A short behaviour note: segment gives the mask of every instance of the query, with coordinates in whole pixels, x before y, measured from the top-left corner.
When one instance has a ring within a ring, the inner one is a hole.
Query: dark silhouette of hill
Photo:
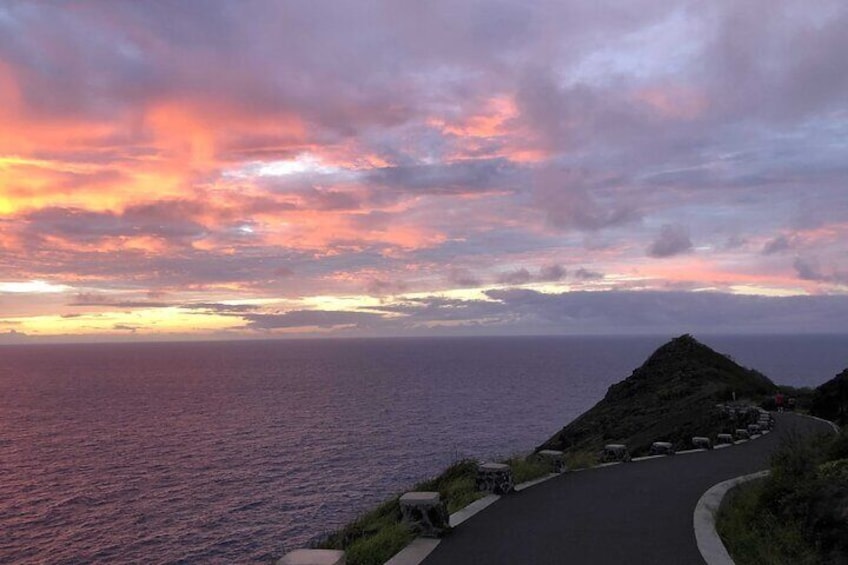
[[[848,369],[846,369],[832,379],[816,388],[813,395],[810,411],[813,415],[836,422],[841,425],[848,425]]]
[[[692,436],[731,431],[736,424],[715,407],[717,403],[735,399],[759,398],[776,390],[775,384],[762,374],[739,365],[730,358],[714,351],[687,334],[674,339],[659,348],[625,380],[611,386],[602,400],[543,444],[539,449],[557,449],[566,451],[599,450],[607,443],[625,443],[632,453],[643,453],[655,441],[670,441],[680,448],[687,446]]]

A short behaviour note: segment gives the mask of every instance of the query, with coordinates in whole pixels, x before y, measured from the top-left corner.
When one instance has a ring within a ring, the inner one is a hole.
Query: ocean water
[[[340,526],[378,502],[434,474],[457,458],[504,456],[531,449],[601,398],[609,385],[629,375],[666,337],[612,338],[492,338],[10,346],[0,348],[0,563],[269,563],[318,534]],[[706,337],[702,341],[783,383],[816,386],[848,366],[848,336],[836,337]]]

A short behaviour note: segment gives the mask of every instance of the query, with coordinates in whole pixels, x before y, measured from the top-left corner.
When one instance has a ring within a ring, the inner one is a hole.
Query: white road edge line
[[[441,540],[440,539],[418,537],[383,565],[418,565],[437,547]]]
[[[834,432],[838,434],[840,431],[840,427],[835,423],[831,421],[821,418],[805,414],[797,414],[800,416],[808,418],[819,421],[830,425]]]
[[[561,475],[561,473],[549,473],[549,474],[536,479],[524,482],[517,485],[513,488],[516,492],[520,492],[526,489],[531,487],[545,482]]]
[[[499,495],[490,494],[473,502],[460,510],[450,515],[449,519],[449,523],[452,528],[457,526],[464,522],[501,498]]]

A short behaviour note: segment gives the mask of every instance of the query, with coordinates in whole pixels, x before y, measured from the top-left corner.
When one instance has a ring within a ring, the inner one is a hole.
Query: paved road
[[[814,420],[786,414],[779,415],[773,432],[756,440],[722,449],[642,461],[563,475],[525,491],[506,496],[459,527],[443,540],[432,554],[424,561],[425,565],[453,564],[457,565],[630,564],[703,564],[694,536],[692,517],[697,501],[708,488],[721,481],[767,468],[769,456],[780,443],[780,436],[790,433],[830,433],[829,425]]]

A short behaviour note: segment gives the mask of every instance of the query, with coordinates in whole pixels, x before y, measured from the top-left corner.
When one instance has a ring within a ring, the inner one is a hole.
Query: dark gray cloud
[[[368,281],[365,287],[366,292],[371,295],[379,296],[400,294],[408,290],[408,286],[405,282],[398,280],[389,280],[377,278],[373,278]]]
[[[563,266],[556,264],[548,265],[542,267],[539,272],[538,279],[543,282],[557,282],[565,278],[567,274],[567,270]]]
[[[260,306],[249,304],[236,304],[238,305],[206,302],[199,302],[195,303],[179,304],[180,309],[195,310],[200,310],[204,313],[214,313],[228,315],[239,315],[256,311],[260,309]]]
[[[727,238],[722,246],[724,249],[731,250],[739,249],[743,247],[747,244],[748,240],[744,237],[737,234],[732,234]]]
[[[633,143],[642,141],[645,131],[658,129],[658,122],[627,99],[624,91],[613,88],[580,83],[569,86],[561,86],[559,77],[549,69],[530,68],[525,70],[521,79],[517,97],[518,106],[522,112],[522,118],[530,129],[538,134],[541,145],[548,149],[565,150],[586,149],[613,138],[616,143]]]
[[[165,302],[150,300],[125,300],[112,296],[100,293],[92,293],[78,293],[69,304],[71,306],[103,306],[132,309],[139,308],[165,308],[175,306],[176,304]]]
[[[597,177],[586,171],[564,170],[549,167],[537,172],[534,177],[534,203],[545,215],[548,224],[556,228],[592,231],[618,226],[638,221],[641,215],[635,202],[619,196],[612,198],[610,190],[614,188],[616,179]]]
[[[533,279],[528,269],[522,268],[516,270],[504,273],[498,276],[497,281],[502,284],[515,285],[520,285],[528,283]]]
[[[368,173],[364,180],[370,185],[384,186],[394,189],[426,191],[428,193],[459,193],[478,192],[511,187],[521,172],[521,168],[504,158],[467,160],[463,162],[433,165],[415,165],[388,167],[374,170]]]
[[[558,282],[565,278],[567,273],[566,269],[560,265],[556,264],[552,264],[541,267],[537,273],[531,273],[527,268],[521,268],[499,274],[496,278],[496,282],[500,284],[513,285],[521,285],[533,282]]]
[[[604,277],[603,273],[586,269],[581,267],[574,272],[574,278],[585,281],[592,280],[596,280],[603,279]]]
[[[689,231],[685,226],[677,224],[667,224],[662,226],[660,232],[657,237],[648,248],[647,252],[649,256],[657,258],[666,258],[692,251],[692,242],[689,235]]]
[[[459,287],[476,287],[482,285],[482,280],[473,274],[472,272],[465,268],[455,267],[450,270],[448,274],[448,282]]]
[[[279,314],[265,314],[261,313],[247,314],[241,316],[247,323],[247,329],[266,330],[288,328],[307,328],[311,327],[330,328],[341,326],[369,327],[381,319],[381,315],[364,312],[336,311],[298,310]]]
[[[526,289],[494,289],[486,292],[490,300],[459,300],[434,297],[409,300],[399,304],[381,306],[378,310],[395,315],[381,320],[373,320],[373,328],[396,332],[419,331],[435,321],[450,321],[455,329],[465,327],[470,334],[485,326],[492,332],[568,334],[573,333],[653,333],[688,332],[774,333],[787,332],[835,332],[848,325],[848,300],[841,296],[764,297],[702,292],[668,291],[640,291],[567,292],[558,294],[548,294]]]
[[[607,332],[616,327],[623,331],[696,329],[700,331],[780,331],[780,328],[836,329],[830,322],[815,318],[832,307],[836,318],[848,321],[848,301],[841,297],[807,297],[773,298],[729,295],[716,293],[660,292],[601,292],[585,293],[575,292],[556,295],[545,295],[531,291],[491,291],[488,295],[498,300],[511,311],[517,311],[538,322],[557,325],[574,330],[581,326]]]
[[[57,236],[72,241],[91,242],[106,238],[148,236],[160,237],[172,242],[185,242],[204,236],[208,231],[201,225],[190,218],[201,211],[202,207],[197,203],[185,201],[174,202],[162,202],[128,207],[123,213],[97,212],[74,208],[44,208],[27,215],[24,220],[27,224],[26,233],[34,237]]]
[[[357,195],[352,193],[329,189],[317,189],[313,188],[306,193],[301,193],[305,198],[306,202],[304,206],[308,209],[315,209],[325,211],[358,210],[362,204],[361,198]]]
[[[822,268],[818,259],[814,258],[808,258],[796,257],[793,262],[793,266],[799,278],[803,280],[841,284],[848,284],[848,271],[841,271],[832,267],[827,273]]]
[[[797,5],[788,0],[774,2],[728,3],[719,10],[710,10],[717,16],[714,34],[704,53],[709,86],[716,102],[715,110],[737,119],[774,119],[782,122],[803,119],[811,113],[841,106],[848,83],[845,60],[836,55],[848,50],[848,40],[843,32],[848,22],[848,11],[843,4],[816,2],[799,10]]]
[[[783,252],[792,248],[792,244],[789,238],[783,235],[780,235],[766,242],[761,252],[765,255],[769,255]]]
[[[258,289],[279,287],[283,280],[289,289],[300,283],[294,272],[294,267],[302,268],[312,276],[358,265],[362,259],[355,254],[330,257],[319,263],[315,261],[311,253],[268,246],[254,246],[247,242],[237,242],[238,253],[221,254],[214,251],[181,246],[179,253],[150,253],[140,250],[124,249],[105,253],[96,249],[68,251],[59,246],[45,245],[8,255],[6,260],[28,267],[28,278],[64,281],[76,287],[85,286],[100,288],[109,292],[83,293],[81,299],[113,300],[113,292],[126,293],[128,288],[146,287],[153,295],[147,295],[147,302],[169,302],[165,305],[177,306],[182,303],[179,298],[173,302],[162,301],[157,293],[168,291],[177,293],[190,289],[198,290],[237,283]],[[26,254],[37,254],[38,261],[30,261]],[[313,280],[309,286],[313,289],[321,288]],[[105,281],[117,281],[113,285]],[[0,264],[3,253],[0,249]],[[83,281],[91,281],[87,286]]]
[[[387,313],[404,315],[404,318],[387,318],[382,321],[383,325],[393,325],[399,329],[414,328],[429,322],[463,322],[476,325],[483,320],[492,319],[497,320],[504,317],[507,313],[500,303],[480,300],[465,300],[436,297],[404,299],[400,304],[381,305],[377,310]]]
[[[818,281],[823,280],[824,276],[820,271],[816,262],[797,257],[793,262],[793,266],[797,273],[800,279]]]

